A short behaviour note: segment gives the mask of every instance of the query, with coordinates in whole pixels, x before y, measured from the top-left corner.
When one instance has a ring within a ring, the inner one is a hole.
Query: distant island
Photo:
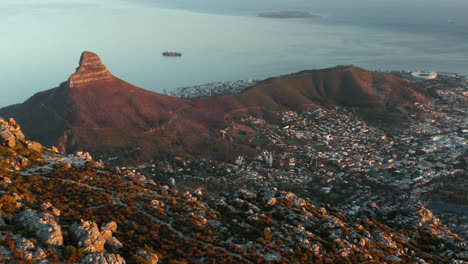
[[[258,13],[259,18],[260,17],[271,18],[321,18],[321,16],[316,14],[312,14],[308,12],[296,11],[281,11],[279,12],[268,12]]]

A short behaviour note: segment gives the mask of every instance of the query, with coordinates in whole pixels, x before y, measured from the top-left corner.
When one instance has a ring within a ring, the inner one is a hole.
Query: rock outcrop
[[[118,239],[114,237],[109,237],[111,238],[106,239],[105,245],[105,249],[110,252],[115,253],[117,253],[123,246],[123,245]]]
[[[382,232],[376,231],[372,233],[372,234],[376,241],[385,247],[396,249],[397,247],[396,243],[393,241],[392,236],[391,234],[386,234]]]
[[[112,76],[111,74],[103,63],[99,56],[94,53],[87,51],[82,53],[79,64],[79,66],[76,71],[69,79],[69,84],[70,88],[78,87],[80,85],[91,83],[97,81],[110,79]]]
[[[3,214],[1,212],[0,214],[0,227],[3,226],[7,225],[6,224],[3,218]]]
[[[80,262],[84,264],[123,264],[127,262],[119,255],[115,254],[124,246],[119,240],[112,236],[112,232],[116,231],[118,225],[114,222],[110,222],[102,226],[103,233],[99,232],[98,225],[94,222],[81,220],[81,223],[75,223],[69,229],[70,238],[74,244],[88,253]],[[56,223],[54,218],[51,214],[44,212],[37,212],[29,209],[15,215],[12,219],[12,223],[35,231],[35,238],[49,249],[57,249],[64,245],[61,226]],[[34,261],[34,263],[48,263],[49,258],[44,249],[35,245],[32,241],[14,233],[6,232],[0,232],[0,237],[9,248],[0,245],[0,261],[9,261],[15,258],[15,252],[21,252],[21,259]],[[60,216],[60,211],[47,202],[41,204],[41,210],[50,212]],[[15,262],[1,262],[4,263],[17,263]],[[110,252],[105,252],[104,247]]]
[[[15,119],[11,118],[7,121],[0,117],[0,151],[5,154],[0,156],[0,170],[11,171],[18,171],[29,165],[33,160],[37,160],[41,155],[45,148],[40,143],[27,140],[26,139],[19,125]]]
[[[42,147],[42,144],[38,143],[39,142],[29,141],[30,140],[26,141],[26,145],[28,149],[38,152],[42,152],[45,149],[43,145]]]
[[[157,255],[152,253],[149,253],[143,250],[141,250],[136,253],[137,258],[137,263],[140,264],[157,264],[159,261],[159,259]]]
[[[6,121],[2,118],[0,118],[0,145],[2,145],[11,148],[15,147],[20,141],[24,141],[25,137],[16,121],[12,118],[11,118],[7,121]]]
[[[69,229],[69,233],[70,237],[75,244],[80,248],[84,249],[84,251],[91,252],[100,252],[104,251],[105,239],[101,236],[101,232],[99,231],[97,223],[89,221],[85,221],[81,220],[81,223],[74,223]]]
[[[40,210],[44,212],[49,213],[55,216],[60,216],[61,212],[60,210],[56,208],[49,202],[45,202],[41,204],[40,209]]]
[[[51,246],[59,246],[63,245],[63,237],[61,227],[62,226],[58,225],[54,218],[51,214],[42,212],[37,212],[29,209],[15,215],[12,220],[13,223],[30,229],[36,230],[35,233],[39,241]]]
[[[82,219],[81,223],[74,223],[69,229],[69,233],[73,243],[80,248],[84,249],[84,251],[91,252],[102,252],[106,250],[116,253],[123,245],[117,238],[113,237],[113,232],[117,231],[117,226],[116,222],[112,221],[105,224],[99,230],[97,223],[90,221],[83,221]]]
[[[91,253],[86,256],[82,259],[80,263],[83,264],[124,264],[126,263],[124,259],[119,255],[115,254],[103,253]]]
[[[8,245],[14,245],[13,247],[7,248],[0,244],[0,259],[1,263],[19,263],[14,261],[14,252],[21,252],[21,258],[25,260],[33,261],[33,263],[48,263],[46,259],[47,257],[46,252],[42,248],[35,246],[32,241],[21,236],[16,234],[9,233],[5,235],[0,234],[0,239],[4,240]]]
[[[101,227],[100,232],[101,230],[101,235],[104,239],[108,239],[112,237],[113,232],[116,232],[117,230],[117,223],[113,221],[110,222],[105,224]]]
[[[16,139],[11,132],[3,127],[0,127],[0,144],[5,145],[3,146],[9,147],[11,148],[16,146]]]
[[[45,259],[46,258],[46,254],[44,250],[40,247],[36,247],[32,241],[18,235],[14,235],[12,238],[15,242],[16,251],[18,251],[23,252],[26,259],[35,260]]]

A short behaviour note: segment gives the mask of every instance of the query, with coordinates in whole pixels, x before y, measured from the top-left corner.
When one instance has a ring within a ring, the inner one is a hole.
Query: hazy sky
[[[415,68],[441,70],[468,73],[468,0],[447,0],[441,1],[419,0],[406,1],[398,0],[174,0],[0,0],[0,33],[2,37],[0,45],[0,88],[0,107],[23,101],[36,92],[58,86],[60,82],[65,81],[77,66],[80,53],[85,50],[91,50],[99,54],[115,75],[144,88],[160,92],[164,89],[216,81],[267,77],[305,69],[352,63],[367,68]],[[304,10],[323,15],[324,19],[307,21],[303,20],[283,21],[255,18],[259,11]],[[161,57],[160,52],[166,50],[182,51],[185,55],[179,60],[170,60]],[[455,24],[449,25],[447,20],[453,20]]]
[[[355,0],[351,1],[347,0],[239,0],[235,1],[229,0],[100,0],[98,1],[92,0],[2,0],[0,4],[3,14],[19,12],[34,12],[38,9],[47,9],[51,10],[56,9],[86,7],[94,7],[117,8],[126,6],[124,2],[133,3],[138,3],[160,7],[165,7],[185,9],[193,11],[221,13],[233,13],[258,12],[263,10],[306,9],[310,11],[317,10],[340,10],[356,12],[356,10],[374,10],[366,15],[380,15],[384,13],[391,16],[394,13],[406,13],[414,15],[416,19],[425,20],[428,15],[433,15],[425,13],[428,10],[438,10],[444,17],[448,12],[457,17],[466,17],[466,11],[468,11],[468,1],[464,0],[446,0],[442,1],[428,0]],[[366,13],[361,11],[360,16]]]

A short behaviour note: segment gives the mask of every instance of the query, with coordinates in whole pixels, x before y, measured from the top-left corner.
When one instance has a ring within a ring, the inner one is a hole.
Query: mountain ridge
[[[219,131],[227,126],[230,121],[243,114],[262,116],[278,111],[293,110],[305,110],[334,104],[352,107],[364,113],[387,115],[393,113],[404,116],[405,112],[411,111],[413,103],[428,100],[419,92],[416,84],[391,76],[372,72],[352,66],[341,66],[327,69],[302,71],[297,73],[267,79],[239,93],[189,99],[172,97],[146,90],[126,82],[112,75],[99,57],[91,52],[83,52],[80,58],[79,66],[66,82],[55,88],[36,94],[23,103],[0,109],[0,116],[14,117],[22,126],[28,136],[48,146],[55,145],[64,151],[86,150],[105,155],[132,149],[141,148],[146,160],[161,154],[191,155],[195,153],[224,152],[238,152],[253,153],[246,146],[236,146],[223,140]],[[211,146],[220,147],[225,150],[208,150]]]

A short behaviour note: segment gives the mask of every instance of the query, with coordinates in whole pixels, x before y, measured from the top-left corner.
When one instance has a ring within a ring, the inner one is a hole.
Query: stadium
[[[437,73],[435,72],[428,72],[422,71],[418,71],[416,72],[412,72],[412,77],[418,79],[430,80],[438,78],[437,77]]]

